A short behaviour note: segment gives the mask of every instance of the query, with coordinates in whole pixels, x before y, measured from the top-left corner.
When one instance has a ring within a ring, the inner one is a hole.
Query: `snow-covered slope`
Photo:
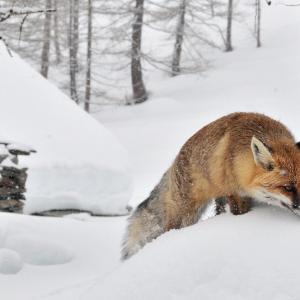
[[[298,263],[300,248],[300,243],[298,238],[300,229],[300,219],[279,209],[271,207],[260,207],[246,215],[240,216],[223,215],[184,229],[170,231],[145,247],[141,252],[124,263],[104,280],[100,280],[84,293],[84,299],[95,300],[99,299],[99,295],[105,295],[105,300],[141,300],[159,299],[164,300],[184,299],[227,300],[268,300],[299,299],[300,291],[299,280],[300,272]]]
[[[29,167],[28,189],[25,213],[39,212],[45,210],[70,208],[90,211],[97,214],[121,214],[126,213],[126,208],[131,192],[131,179],[128,168],[127,154],[112,135],[101,125],[84,112],[75,104],[56,88],[44,79],[14,54],[10,57],[1,42],[0,55],[0,80],[1,84],[0,95],[0,137],[31,145],[38,152],[23,160]]]

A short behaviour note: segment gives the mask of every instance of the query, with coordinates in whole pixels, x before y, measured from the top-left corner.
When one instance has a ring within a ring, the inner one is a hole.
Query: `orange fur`
[[[289,194],[283,190],[283,186],[294,182],[298,184],[300,161],[300,151],[296,148],[293,136],[284,125],[264,115],[252,113],[235,113],[217,120],[204,127],[191,137],[182,148],[171,168],[170,176],[171,180],[171,187],[169,197],[165,198],[166,220],[166,229],[182,227],[194,223],[198,210],[202,207],[212,198],[227,197],[232,206],[238,207],[234,213],[243,213],[248,211],[250,207],[249,200],[250,196],[255,194],[256,188],[265,188],[272,193],[276,193],[291,198]],[[250,145],[253,135],[271,150],[275,170],[269,171],[255,162]],[[281,175],[282,170],[287,174]]]
[[[248,113],[234,113],[221,118],[205,126],[190,138],[183,146],[169,170],[165,173],[160,182],[145,201],[141,203],[130,218],[127,234],[123,246],[122,257],[127,259],[147,243],[164,232],[174,228],[181,228],[197,222],[202,208],[212,199],[227,198],[232,214],[239,214],[246,213],[250,208],[252,198],[271,203],[291,209],[299,207],[300,179],[300,151],[295,145],[295,141],[292,135],[284,125],[262,114]],[[219,214],[224,209],[218,209]]]

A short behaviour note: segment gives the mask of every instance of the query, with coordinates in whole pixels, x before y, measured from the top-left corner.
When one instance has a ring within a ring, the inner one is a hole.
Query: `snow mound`
[[[238,300],[293,299],[299,299],[300,289],[298,282],[300,274],[300,269],[298,265],[300,246],[299,236],[300,226],[300,219],[290,213],[278,208],[264,206],[255,208],[250,213],[240,216],[234,216],[230,214],[222,215],[183,229],[170,231],[146,246],[138,253],[115,270],[85,294],[84,299],[90,300],[99,299],[99,295],[105,295],[105,299],[165,299],[198,299],[215,300],[234,299]]]
[[[22,236],[14,235],[16,236],[9,237],[6,242],[6,247],[17,252],[21,257],[23,261],[29,264],[36,265],[55,265],[68,263],[72,260],[73,256],[72,252],[68,249],[58,244],[45,240],[31,236]]]
[[[24,150],[24,145],[30,144],[34,149],[26,147],[26,151],[36,150],[37,152],[28,157],[21,158],[29,168],[29,174],[27,186],[27,200],[24,211],[29,214],[54,209],[74,209],[90,211],[95,214],[122,214],[127,213],[127,204],[131,196],[131,182],[127,154],[117,141],[102,125],[87,114],[65,95],[32,69],[15,54],[10,58],[4,46],[0,43],[0,79],[1,83],[0,98],[0,134],[1,140],[16,140],[19,144],[14,146]]]
[[[7,249],[0,249],[0,274],[4,274],[8,275],[9,274],[15,274],[19,272],[22,268],[23,267],[23,263],[21,258],[19,254],[17,252]]]

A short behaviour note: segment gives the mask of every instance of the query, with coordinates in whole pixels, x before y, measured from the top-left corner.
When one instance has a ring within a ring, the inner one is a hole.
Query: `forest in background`
[[[45,77],[53,82],[88,112],[96,111],[101,105],[120,104],[134,104],[146,101],[149,97],[146,80],[157,70],[168,76],[174,76],[185,73],[203,72],[209,64],[211,51],[233,51],[234,27],[235,22],[246,23],[245,29],[253,35],[255,46],[261,47],[261,5],[271,5],[268,1],[256,0],[244,2],[233,0],[178,0],[174,1],[162,0],[69,0],[65,1],[51,0],[0,0],[0,33],[7,45],[32,65]],[[243,10],[244,5],[248,6],[247,15]],[[254,13],[249,15],[249,6]]]

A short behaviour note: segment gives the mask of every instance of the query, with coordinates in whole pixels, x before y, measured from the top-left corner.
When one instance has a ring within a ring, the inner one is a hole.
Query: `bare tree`
[[[143,80],[143,75],[141,63],[141,52],[142,30],[143,26],[144,4],[144,0],[136,0],[135,3],[136,3],[134,11],[134,16],[132,26],[132,30],[131,53],[131,75],[133,95],[133,103],[136,104],[141,103],[147,100],[148,96]]]
[[[77,103],[79,103],[79,101],[77,89],[77,78],[78,62],[77,58],[78,50],[78,31],[79,21],[78,10],[79,0],[70,0],[69,5],[70,5],[69,26],[69,62],[70,84],[70,95],[73,100]]]
[[[213,17],[215,17],[215,0],[209,0],[211,15]]]
[[[227,18],[227,23],[226,36],[226,40],[225,51],[228,52],[232,51],[233,50],[232,43],[232,27],[233,9],[233,0],[228,0]]]
[[[183,44],[183,40],[185,23],[186,4],[186,0],[181,0],[179,8],[179,17],[176,32],[175,46],[174,49],[172,64],[172,76],[177,76],[180,72],[180,62]]]
[[[55,12],[53,15],[53,20],[54,24],[53,26],[54,32],[53,37],[54,35],[54,40],[56,59],[56,64],[62,63],[61,62],[62,58],[60,57],[62,56],[60,47],[59,38],[59,30],[58,13],[59,15],[58,6],[58,1],[60,0],[54,0],[54,6]]]
[[[48,76],[49,66],[50,46],[51,25],[51,12],[48,10],[51,10],[52,2],[51,0],[45,0],[46,2],[46,6],[45,11],[46,9],[44,24],[43,44],[41,62],[41,73],[46,79]]]
[[[256,44],[258,48],[261,47],[261,0],[255,0],[255,30]]]
[[[90,106],[91,86],[91,72],[92,52],[92,25],[93,9],[92,5],[93,5],[92,0],[88,0],[88,26],[87,47],[87,52],[86,71],[86,75],[85,96],[85,100],[84,107],[87,112],[91,111],[90,110]]]

